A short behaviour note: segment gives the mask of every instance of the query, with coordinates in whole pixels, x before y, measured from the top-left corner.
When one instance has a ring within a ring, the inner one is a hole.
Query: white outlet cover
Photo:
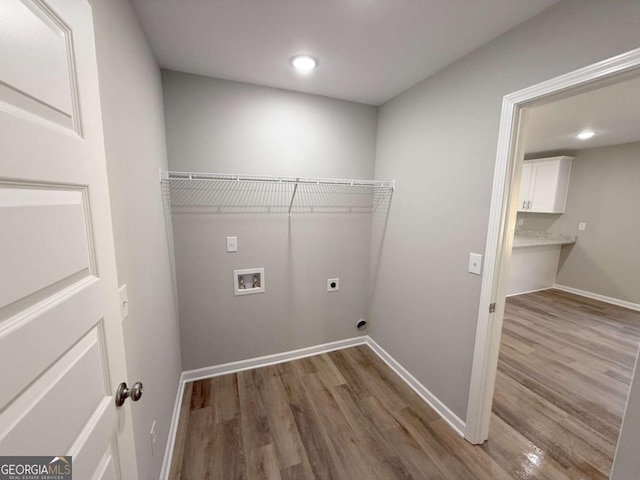
[[[468,269],[469,273],[472,273],[477,275],[481,275],[482,271],[482,255],[474,253],[470,253],[469,260],[469,265]]]
[[[581,231],[585,231],[586,229],[586,223],[584,222],[580,222],[578,226],[578,230]]]
[[[233,236],[235,237],[226,237],[226,249],[227,253],[234,253],[238,251],[238,246],[237,237]]]
[[[340,279],[338,278],[327,279],[327,290],[328,292],[339,291],[340,285]],[[335,287],[332,286],[333,283],[335,283]]]

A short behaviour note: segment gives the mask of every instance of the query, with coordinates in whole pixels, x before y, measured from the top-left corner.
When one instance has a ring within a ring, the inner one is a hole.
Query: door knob
[[[139,400],[142,396],[143,392],[143,385],[141,382],[137,382],[129,389],[124,381],[118,387],[115,397],[115,402],[117,407],[121,407],[124,403],[127,398],[131,398],[131,400],[135,402]]]

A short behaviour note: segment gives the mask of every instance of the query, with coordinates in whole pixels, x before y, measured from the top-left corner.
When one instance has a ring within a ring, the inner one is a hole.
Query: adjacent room
[[[0,467],[0,472],[39,465],[66,478],[142,480],[259,479],[590,479],[637,480],[640,469],[640,375],[634,375],[640,336],[640,222],[635,212],[640,206],[640,2],[636,0],[490,0],[330,1],[177,0],[0,0]]]
[[[547,471],[563,470],[567,464],[589,478],[609,478],[640,341],[640,291],[640,257],[636,253],[640,223],[629,220],[629,205],[640,205],[640,128],[640,82],[637,77],[527,109],[522,127],[524,158],[517,199],[517,213],[507,288],[507,299],[493,409],[492,429],[496,433],[512,427],[537,446],[529,454],[537,458],[544,456]],[[487,441],[487,449],[495,448]]]

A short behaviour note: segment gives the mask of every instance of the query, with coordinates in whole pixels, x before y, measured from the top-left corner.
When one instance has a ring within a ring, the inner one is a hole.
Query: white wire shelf
[[[173,212],[245,213],[284,213],[301,212],[348,213],[371,212],[390,201],[394,186],[394,181],[305,177],[249,175],[213,173],[160,171],[160,177],[165,197],[169,202]]]
[[[232,182],[257,183],[279,183],[304,185],[326,185],[357,186],[379,188],[394,188],[394,181],[374,180],[348,179],[305,177],[277,176],[251,175],[211,173],[161,171],[161,180],[207,180],[217,182],[227,181]]]

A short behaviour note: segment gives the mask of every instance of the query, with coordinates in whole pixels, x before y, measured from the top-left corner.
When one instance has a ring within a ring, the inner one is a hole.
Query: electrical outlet
[[[586,223],[584,222],[579,222],[578,229],[580,231],[585,231],[586,229]]]
[[[523,226],[524,224],[524,220],[525,219],[521,218],[519,219],[518,220],[518,226]]]
[[[328,292],[339,291],[339,285],[340,279],[338,278],[327,279],[327,290]]]
[[[155,449],[157,437],[156,434],[156,420],[154,420],[150,431],[151,449],[151,453],[153,457],[155,454]]]

